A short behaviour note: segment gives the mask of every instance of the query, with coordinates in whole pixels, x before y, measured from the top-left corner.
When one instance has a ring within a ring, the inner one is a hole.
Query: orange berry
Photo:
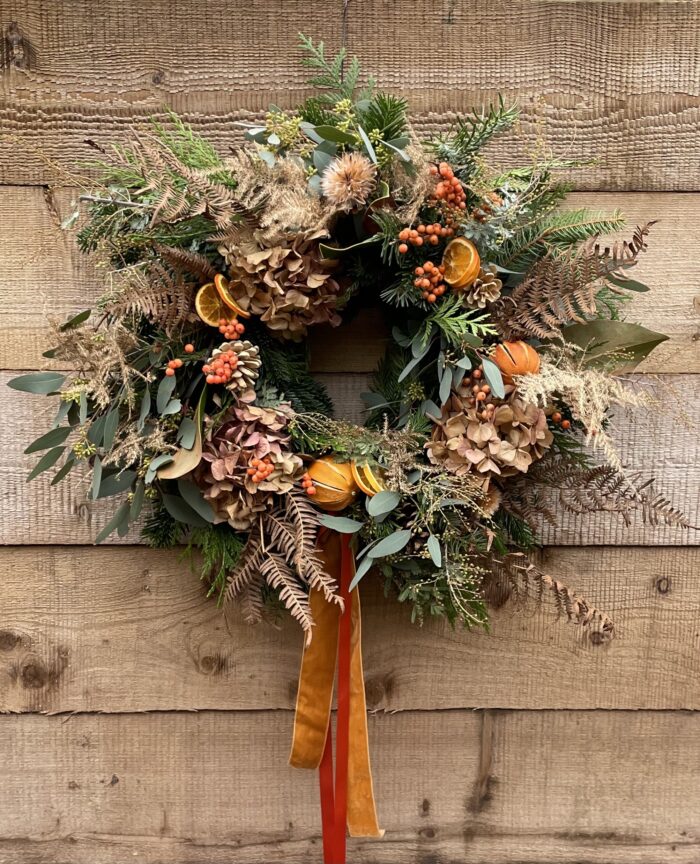
[[[485,384],[481,386],[481,392],[488,394],[491,392],[491,387],[487,384]]]
[[[427,299],[428,299],[428,302],[432,303],[436,302],[436,296],[434,293],[430,293]]]
[[[483,372],[480,368],[476,368],[478,369],[473,370],[472,375],[473,378],[478,380],[482,378],[483,374]]]
[[[187,343],[184,347],[184,351],[189,354],[194,353],[195,349],[194,345],[190,343]]]
[[[408,239],[410,235],[410,233],[409,229],[402,229],[398,235],[398,239],[404,241]]]
[[[571,427],[571,423],[572,422],[567,419],[563,420],[562,419],[561,425],[562,429],[567,430]]]
[[[438,168],[436,165],[432,164],[429,169],[429,173],[432,175],[437,175],[438,173]]]
[[[254,476],[256,472],[255,468],[249,468],[246,473],[247,473],[248,476]]]
[[[562,415],[561,413],[557,411],[558,412],[554,412],[551,416],[552,421],[556,424],[560,423],[562,419]]]
[[[400,254],[404,254],[408,252],[408,247],[405,243],[401,243],[398,247],[398,251]]]
[[[417,236],[414,240],[414,245],[421,246],[422,246],[424,241],[422,236]]]
[[[429,241],[432,245],[437,245],[439,242],[439,237],[434,234],[430,236]]]
[[[311,486],[306,489],[308,495],[312,496],[316,494],[316,488],[315,486]]]
[[[183,363],[182,359],[178,358],[177,358],[173,361],[174,367],[175,368],[181,368],[183,364]]]
[[[486,398],[486,394],[482,392],[478,392],[476,395],[476,400],[479,401],[484,401]]]
[[[426,233],[427,229],[425,225],[420,223],[417,227],[417,233],[422,234]]]
[[[415,271],[414,271],[416,275],[420,276],[424,275],[425,271],[424,267],[418,266],[417,268],[416,266]]]
[[[175,375],[175,370],[170,367],[165,370],[165,375],[169,377],[171,377]]]
[[[206,376],[206,383],[211,385],[215,383],[215,376],[210,374]]]

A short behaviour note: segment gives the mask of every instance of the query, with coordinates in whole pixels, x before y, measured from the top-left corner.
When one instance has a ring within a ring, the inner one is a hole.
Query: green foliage
[[[347,53],[345,48],[341,48],[333,58],[326,57],[324,41],[320,41],[315,44],[311,38],[299,33],[301,47],[305,54],[301,64],[315,73],[309,79],[309,84],[327,92],[318,98],[318,104],[333,103],[341,99],[353,99],[358,84],[361,69],[357,57],[352,57],[347,64]],[[362,96],[366,98],[370,94],[374,84],[374,80],[370,78]]]
[[[429,143],[436,159],[449,162],[463,182],[467,182],[476,170],[475,156],[492,137],[512,127],[520,114],[516,106],[507,107],[500,96],[498,105],[489,105],[485,111],[479,112],[473,109],[472,113],[458,119],[454,127],[449,133],[439,136]]]
[[[182,541],[184,526],[172,517],[157,498],[153,503],[152,509],[142,528],[141,536],[150,547],[162,549],[174,547]]]
[[[197,563],[201,578],[209,584],[208,597],[215,596],[219,605],[223,603],[228,577],[238,564],[246,541],[227,524],[222,524],[193,529],[183,555],[189,558],[195,570],[195,557],[199,557]]]
[[[391,141],[404,135],[407,128],[407,103],[405,99],[384,93],[377,93],[360,112],[361,124],[368,132],[376,131],[381,139],[385,141]]]
[[[540,545],[532,527],[521,517],[506,509],[500,507],[493,517],[493,523],[496,530],[496,537],[494,541],[494,551],[500,554],[504,553],[514,546],[522,550],[531,550],[536,548]]]
[[[466,344],[473,344],[473,339],[480,340],[485,337],[498,334],[495,326],[490,323],[488,314],[465,309],[460,295],[447,295],[441,304],[435,304],[433,311],[425,320],[422,328],[435,328],[441,333],[448,345],[455,348],[464,349]]]
[[[569,211],[557,211],[526,225],[516,232],[513,237],[506,241],[494,256],[494,263],[510,270],[523,271],[552,250],[561,251],[584,242],[589,238],[617,232],[624,226],[624,219],[618,211],[607,214],[580,209]]]

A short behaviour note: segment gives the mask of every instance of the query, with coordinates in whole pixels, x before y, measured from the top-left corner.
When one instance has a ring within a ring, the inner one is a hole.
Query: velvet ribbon
[[[354,574],[354,559],[348,536],[323,529],[319,538],[319,551],[327,573],[336,577],[344,604],[342,612],[338,604],[328,602],[321,591],[313,590],[310,597],[311,610],[316,624],[312,641],[303,652],[298,690],[290,764],[295,768],[319,769],[324,864],[346,864],[346,827],[352,837],[382,837],[384,832],[378,827],[369,755],[366,707],[361,652],[361,626],[359,592],[357,588],[350,592],[349,586]],[[334,777],[331,713],[337,666],[337,707],[335,773]]]

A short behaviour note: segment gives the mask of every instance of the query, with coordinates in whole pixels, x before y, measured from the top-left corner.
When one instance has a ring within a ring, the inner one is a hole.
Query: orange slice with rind
[[[442,262],[445,268],[444,277],[445,282],[457,289],[466,287],[472,284],[479,275],[481,263],[478,251],[475,245],[467,239],[462,237],[456,237],[450,241],[445,250]]]
[[[195,298],[195,308],[198,315],[203,322],[212,327],[219,327],[220,321],[225,314],[225,307],[221,300],[213,282],[205,284],[199,289]]]
[[[247,319],[251,317],[250,313],[244,310],[240,307],[231,293],[230,288],[230,281],[222,274],[217,274],[214,279],[214,284],[220,298],[225,306],[236,313],[237,316]]]
[[[379,479],[369,465],[364,464],[360,465],[355,462],[351,462],[351,468],[352,474],[355,481],[361,491],[370,497],[374,496],[377,492],[384,491],[385,487],[381,480]]]

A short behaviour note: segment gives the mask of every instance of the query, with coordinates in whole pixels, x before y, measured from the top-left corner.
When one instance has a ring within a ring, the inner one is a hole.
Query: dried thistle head
[[[321,184],[322,192],[329,202],[338,210],[343,210],[347,211],[366,203],[375,185],[376,175],[376,168],[364,154],[353,152],[343,154],[335,159],[324,172]]]

